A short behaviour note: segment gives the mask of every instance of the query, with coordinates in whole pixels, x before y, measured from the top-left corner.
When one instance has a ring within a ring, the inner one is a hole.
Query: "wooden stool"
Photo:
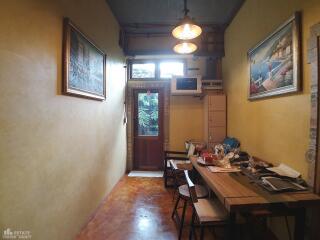
[[[185,214],[188,202],[191,200],[188,186],[189,185],[185,184],[178,186],[179,178],[179,173],[183,173],[183,171],[189,171],[185,169],[192,169],[192,164],[181,164],[181,165],[173,160],[170,160],[170,164],[173,170],[173,173],[175,177],[175,182],[176,190],[174,191],[178,191],[178,196],[171,216],[173,220],[176,216],[179,227],[179,235],[178,239],[180,240],[181,239],[182,231],[184,224],[184,222]],[[197,197],[200,198],[204,198],[208,196],[208,192],[206,188],[203,186],[199,185],[195,185],[195,189]],[[177,209],[178,209],[178,205],[181,199],[184,201],[183,206],[182,214],[180,219]]]
[[[204,228],[209,227],[222,226],[227,224],[228,218],[228,214],[223,205],[217,200],[215,201],[211,199],[199,199],[196,192],[196,187],[191,180],[188,175],[188,171],[184,171],[191,200],[192,200],[193,210],[191,225],[189,236],[189,239],[193,239],[191,238],[196,235],[194,230],[195,226],[200,227],[200,239],[202,240],[204,237]],[[196,219],[198,223],[195,224]]]
[[[184,222],[185,214],[188,202],[191,200],[189,191],[187,183],[178,187],[178,197],[175,204],[171,217],[174,219],[175,215],[176,216],[178,224],[179,224],[179,235],[178,239],[180,240],[181,238]],[[195,191],[198,198],[205,198],[208,196],[208,192],[206,188],[203,186],[199,185],[195,185]],[[180,199],[184,200],[183,204],[183,208],[182,212],[181,219],[180,218],[177,210]]]

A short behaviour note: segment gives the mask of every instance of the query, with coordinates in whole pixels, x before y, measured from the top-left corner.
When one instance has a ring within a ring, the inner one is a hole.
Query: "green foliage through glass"
[[[139,136],[158,136],[159,127],[158,122],[158,93],[139,93],[138,96],[138,132]]]

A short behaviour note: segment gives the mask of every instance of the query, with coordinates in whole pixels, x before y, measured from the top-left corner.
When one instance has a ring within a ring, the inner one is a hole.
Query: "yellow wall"
[[[251,154],[276,164],[283,162],[300,171],[305,179],[308,174],[307,163],[305,159],[305,153],[308,149],[309,139],[310,104],[310,67],[307,63],[307,42],[309,35],[309,28],[320,21],[320,0],[246,0],[239,12],[225,32],[225,51],[226,55],[223,61],[223,73],[228,99],[228,135],[239,138],[242,148]],[[302,93],[286,96],[279,96],[272,98],[253,101],[247,101],[247,92],[249,73],[249,68],[247,58],[247,51],[266,37],[298,10],[302,10],[302,57],[303,89]],[[271,219],[270,226],[280,239],[289,239],[283,219]]]
[[[170,122],[169,127],[170,149],[173,150],[185,150],[184,141],[190,139],[203,140],[203,101],[198,98],[191,96],[170,96]]]
[[[301,172],[305,178],[307,175],[307,163],[305,159],[305,153],[308,148],[308,144],[310,112],[310,67],[307,63],[307,40],[309,36],[309,28],[314,24],[320,21],[320,1],[316,0],[247,0],[226,31],[225,38],[225,45],[226,55],[223,61],[223,74],[226,85],[228,97],[228,135],[234,136],[240,139],[243,149],[256,156],[276,164],[282,162],[286,163]],[[254,46],[260,41],[264,39],[280,25],[288,19],[294,12],[302,9],[302,46],[303,54],[302,58],[303,86],[303,92],[289,96],[279,96],[272,98],[253,101],[247,101],[247,91],[249,74],[249,70],[247,58],[247,51]]]
[[[125,73],[123,69],[123,56],[117,42],[119,27],[109,8],[104,0],[11,0],[1,2],[0,13],[0,180],[0,232],[9,227],[13,230],[28,230],[32,232],[32,239],[73,239],[101,201],[125,172],[126,152],[125,127],[122,123],[125,79]],[[62,40],[62,18],[67,16],[102,49],[107,53],[107,101],[101,102],[60,95],[61,84]]]

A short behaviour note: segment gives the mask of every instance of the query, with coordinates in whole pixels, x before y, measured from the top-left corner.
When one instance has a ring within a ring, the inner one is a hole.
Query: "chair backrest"
[[[192,181],[189,176],[188,170],[184,170],[184,173],[188,187],[190,195],[190,197],[193,203],[198,202],[198,200],[195,187],[194,183]]]
[[[175,165],[174,160],[170,159],[169,162],[169,163],[173,170],[178,170],[178,168],[176,164]]]
[[[173,171],[172,171],[174,182],[174,187],[177,188],[178,188],[178,186],[183,184],[185,184],[181,182],[179,175],[180,170],[177,165],[174,161],[175,160],[170,159],[172,160],[169,160],[169,163]]]

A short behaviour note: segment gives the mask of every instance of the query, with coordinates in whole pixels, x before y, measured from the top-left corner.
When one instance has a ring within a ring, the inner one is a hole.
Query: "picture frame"
[[[301,91],[301,29],[301,12],[295,12],[294,15],[278,28],[264,40],[259,43],[253,48],[248,51],[249,70],[248,99],[251,100],[286,94],[295,93]]]
[[[68,95],[103,101],[106,99],[106,54],[98,47],[73,24],[69,18],[64,18],[63,23],[64,30],[63,39],[63,71],[62,92],[64,95]]]

